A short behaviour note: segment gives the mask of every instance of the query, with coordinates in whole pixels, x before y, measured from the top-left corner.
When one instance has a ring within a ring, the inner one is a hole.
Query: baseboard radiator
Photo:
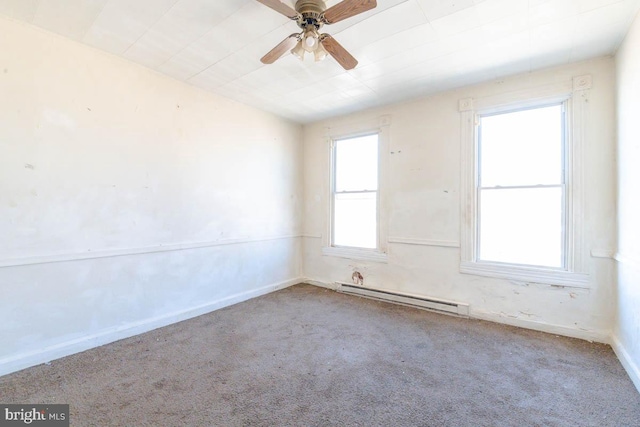
[[[337,291],[342,293],[360,296],[377,300],[389,302],[428,310],[465,317],[469,317],[469,306],[468,304],[437,299],[420,297],[394,292],[376,289],[368,288],[361,286],[347,283],[337,282]]]

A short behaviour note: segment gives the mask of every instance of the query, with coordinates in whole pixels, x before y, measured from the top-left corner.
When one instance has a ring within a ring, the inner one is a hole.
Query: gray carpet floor
[[[72,426],[617,426],[640,426],[640,396],[609,346],[475,320],[463,319],[347,295],[306,285],[297,285],[235,306],[0,378],[0,403],[69,403]]]

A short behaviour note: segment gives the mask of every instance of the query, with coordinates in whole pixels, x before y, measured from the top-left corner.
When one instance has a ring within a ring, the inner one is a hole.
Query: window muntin
[[[477,219],[477,260],[482,261],[537,266],[566,269],[566,183],[565,152],[566,126],[564,103],[480,116],[478,132]]]
[[[332,229],[332,246],[368,249],[378,249],[378,151],[379,139],[377,133],[349,138],[337,139],[333,141]]]

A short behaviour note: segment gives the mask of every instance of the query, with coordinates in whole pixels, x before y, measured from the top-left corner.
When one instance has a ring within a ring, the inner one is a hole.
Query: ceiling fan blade
[[[289,6],[285,4],[278,0],[257,0],[257,1],[286,16],[291,19],[295,19],[299,16],[298,12]]]
[[[364,12],[374,8],[377,6],[376,0],[345,0],[327,9],[324,13],[324,21],[328,24],[332,24],[343,20]]]
[[[346,70],[350,70],[356,67],[359,62],[343,47],[331,36],[328,34],[323,34],[321,40],[321,44],[330,55]]]
[[[263,57],[261,58],[261,62],[265,64],[271,64],[284,55],[288,51],[294,47],[298,41],[299,34],[293,34],[286,38],[270,51]]]

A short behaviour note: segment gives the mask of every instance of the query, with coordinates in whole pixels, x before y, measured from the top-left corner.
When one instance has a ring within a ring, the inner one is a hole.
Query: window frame
[[[527,89],[480,99],[469,98],[460,100],[459,109],[461,116],[461,236],[460,273],[503,279],[518,282],[535,283],[582,288],[589,288],[589,276],[584,270],[583,249],[583,215],[584,209],[583,148],[588,112],[588,98],[591,85],[590,76],[581,76],[569,81],[538,88]],[[565,107],[565,148],[564,152],[565,180],[565,265],[563,269],[556,268],[478,260],[479,239],[478,158],[478,134],[479,116],[522,110],[562,103]]]
[[[375,119],[326,129],[325,136],[327,143],[328,151],[327,155],[328,163],[327,197],[328,201],[325,230],[323,234],[322,255],[327,256],[332,256],[353,259],[386,263],[387,257],[388,238],[387,234],[388,214],[385,183],[388,171],[388,161],[389,131],[391,120],[391,116],[382,116]],[[377,206],[376,248],[366,248],[339,246],[334,245],[334,214],[335,176],[336,172],[335,165],[335,142],[342,140],[371,135],[378,134],[378,167]]]

